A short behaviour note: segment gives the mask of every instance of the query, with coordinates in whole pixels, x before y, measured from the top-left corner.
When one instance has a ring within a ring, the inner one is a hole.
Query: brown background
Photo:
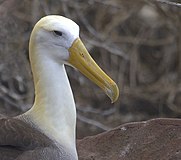
[[[72,68],[67,67],[67,70],[76,101],[78,117],[77,124],[77,137],[81,138],[88,135],[93,135],[110,129],[124,123],[134,121],[140,121],[158,117],[181,117],[181,107],[181,7],[171,4],[162,3],[155,0],[88,0],[46,0],[42,1],[34,0],[29,1],[25,0],[0,0],[0,112],[2,115],[14,116],[24,112],[32,106],[34,95],[32,77],[28,57],[28,44],[29,36],[34,25],[41,17],[50,14],[54,14],[63,15],[73,20],[80,25],[81,31],[81,37],[86,46],[96,61],[117,83],[120,89],[120,97],[115,104],[111,104],[109,99],[103,93],[100,89]]]

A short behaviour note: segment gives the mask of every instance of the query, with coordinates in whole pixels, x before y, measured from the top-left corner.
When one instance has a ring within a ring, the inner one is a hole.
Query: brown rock
[[[181,120],[177,119],[155,119],[143,122],[131,123],[120,126],[114,129],[95,136],[87,137],[81,140],[77,140],[77,145],[79,160],[181,160]]]

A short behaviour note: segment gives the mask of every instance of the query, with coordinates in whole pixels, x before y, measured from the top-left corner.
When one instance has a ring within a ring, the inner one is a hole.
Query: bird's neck
[[[26,114],[31,118],[33,123],[39,127],[41,131],[54,140],[55,140],[62,145],[71,149],[75,150],[75,137],[76,115],[76,110],[73,95],[65,69],[64,65],[56,63],[56,62],[48,57],[46,53],[38,53],[41,52],[46,52],[48,51],[33,50],[34,53],[30,53],[31,65],[33,74],[35,89],[35,102],[33,106]]]

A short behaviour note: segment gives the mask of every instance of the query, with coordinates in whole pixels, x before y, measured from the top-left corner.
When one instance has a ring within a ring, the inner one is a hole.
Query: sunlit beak
[[[119,90],[115,82],[107,75],[104,72],[96,63],[92,58],[85,47],[80,38],[77,38],[69,49],[70,56],[68,61],[69,61],[70,64],[76,68],[83,74],[92,81],[96,84],[101,88],[102,88],[105,93],[109,96],[113,104],[118,98],[119,94]]]

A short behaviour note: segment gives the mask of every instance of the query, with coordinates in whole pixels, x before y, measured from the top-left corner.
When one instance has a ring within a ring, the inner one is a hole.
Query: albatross
[[[119,92],[117,85],[110,77],[105,74],[91,57],[84,45],[79,37],[79,26],[73,21],[62,16],[54,15],[50,15],[40,19],[36,24],[31,34],[29,44],[29,54],[35,89],[35,100],[33,105],[30,110],[21,115],[10,118],[0,118],[0,159],[3,160],[78,160],[76,148],[76,139],[75,135],[76,119],[76,108],[72,92],[64,65],[72,66],[78,70],[102,89],[114,103],[118,99]]]

